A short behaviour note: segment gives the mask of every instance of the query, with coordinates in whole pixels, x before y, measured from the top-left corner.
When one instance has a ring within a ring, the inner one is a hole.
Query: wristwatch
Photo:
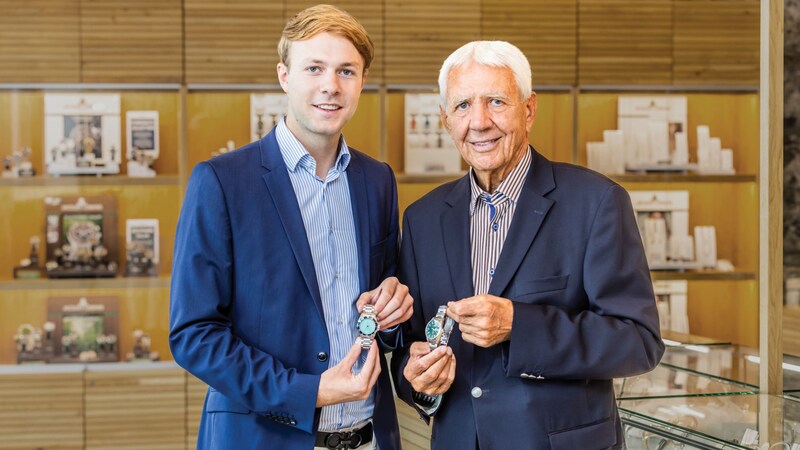
[[[441,305],[438,309],[437,313],[427,324],[425,328],[425,334],[431,351],[440,346],[446,346],[448,343],[450,335],[454,326],[454,320],[446,315],[447,305]]]
[[[365,305],[359,318],[357,324],[357,328],[359,332],[359,338],[362,349],[369,349],[379,329],[379,325],[377,319],[374,306],[372,305]]]

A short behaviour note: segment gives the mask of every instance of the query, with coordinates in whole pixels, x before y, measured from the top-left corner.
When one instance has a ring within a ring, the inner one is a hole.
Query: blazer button
[[[327,361],[328,357],[328,354],[324,352],[320,352],[317,354],[317,358],[320,362],[324,362]]]
[[[475,387],[471,390],[471,394],[475,399],[480,398],[482,395],[482,389],[479,387]]]

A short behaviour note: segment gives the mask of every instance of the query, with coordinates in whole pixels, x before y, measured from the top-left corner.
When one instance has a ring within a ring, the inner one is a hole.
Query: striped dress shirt
[[[490,285],[511,224],[521,191],[532,161],[530,147],[517,165],[501,183],[493,193],[487,193],[476,183],[473,169],[470,170],[471,199],[470,206],[471,248],[471,255],[474,295],[487,293]]]
[[[330,344],[329,368],[340,362],[354,343],[358,334],[356,325],[359,315],[354,304],[359,295],[358,257],[355,225],[346,170],[350,160],[350,153],[343,136],[340,140],[338,156],[324,179],[316,177],[316,161],[290,131],[282,119],[277,125],[276,138],[299,205],[316,273]],[[374,391],[367,400],[344,403],[323,407],[319,425],[320,431],[335,431],[359,425],[372,417],[374,406]],[[365,357],[364,353],[356,368],[363,364]]]

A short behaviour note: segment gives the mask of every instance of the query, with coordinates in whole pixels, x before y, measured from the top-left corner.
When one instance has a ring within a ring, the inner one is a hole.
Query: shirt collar
[[[290,172],[295,172],[299,164],[310,169],[315,168],[316,162],[303,145],[290,131],[285,123],[285,116],[278,123],[276,129],[276,139],[285,164]],[[351,156],[343,135],[340,135],[339,144],[339,149],[334,167],[341,172],[345,171],[349,164]]]
[[[510,201],[516,204],[521,194],[521,191],[527,174],[532,164],[531,150],[529,145],[528,149],[524,154],[522,158],[516,166],[500,184],[494,192],[488,194],[492,196],[498,192],[509,198]],[[474,170],[471,167],[469,173],[471,198],[470,201],[470,216],[474,213],[478,201],[480,201],[480,196],[486,192],[479,186],[475,178]]]

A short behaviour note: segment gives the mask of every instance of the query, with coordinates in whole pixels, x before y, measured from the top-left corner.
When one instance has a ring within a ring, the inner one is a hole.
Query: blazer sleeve
[[[542,379],[607,379],[630,376],[651,370],[657,365],[664,351],[664,345],[660,337],[658,316],[648,267],[629,196],[623,188],[615,184],[607,189],[602,196],[590,229],[583,264],[583,288],[588,304],[587,308],[576,313],[553,306],[514,302],[514,314],[510,341],[503,344],[508,356],[506,368],[507,376]]]
[[[413,390],[409,381],[404,377],[403,373],[409,357],[409,348],[412,342],[425,341],[424,332],[425,322],[419,292],[419,283],[413,245],[413,239],[409,222],[408,216],[404,215],[398,272],[398,278],[409,287],[409,292],[414,300],[414,313],[408,321],[400,325],[402,334],[403,344],[397,348],[392,355],[391,362],[391,372],[398,397],[415,409],[423,420],[429,424],[430,416],[414,402],[412,394]]]
[[[285,366],[279,360],[244,341],[233,332],[234,325],[228,315],[234,291],[232,237],[230,221],[223,189],[213,167],[207,163],[201,163],[195,169],[190,179],[177,228],[170,299],[170,347],[175,360],[178,364],[232,401],[255,412],[272,418],[279,417],[284,424],[297,427],[309,433],[314,432],[314,421],[319,375],[302,373]]]
[[[388,193],[386,215],[387,216],[389,233],[386,239],[386,246],[383,264],[383,271],[380,278],[377,282],[378,284],[387,278],[397,275],[397,265],[399,241],[399,223],[396,179],[392,170],[388,165],[384,163],[388,174],[389,186]],[[377,339],[382,351],[387,352],[395,349],[402,344],[402,335],[399,325],[389,330],[379,332]]]

